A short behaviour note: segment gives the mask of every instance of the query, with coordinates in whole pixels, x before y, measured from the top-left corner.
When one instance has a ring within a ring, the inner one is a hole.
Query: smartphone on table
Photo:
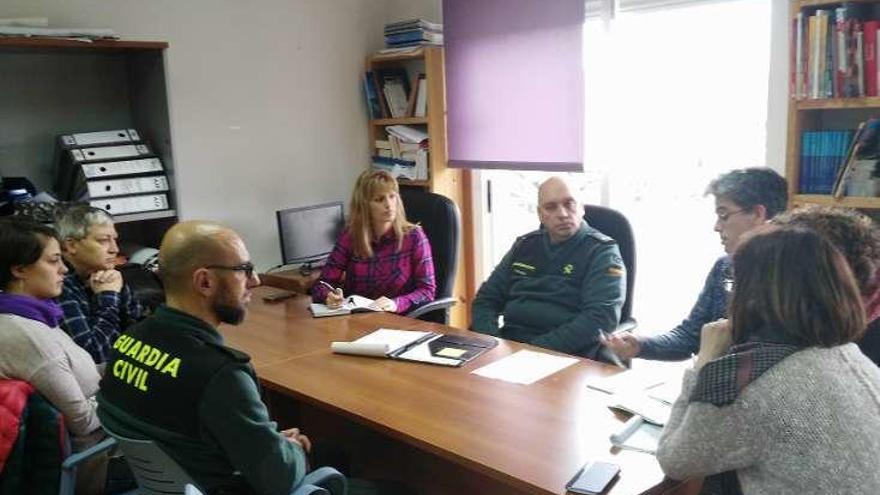
[[[620,467],[616,464],[599,461],[593,461],[586,464],[578,472],[567,484],[566,488],[569,492],[587,495],[598,495],[604,492],[606,489],[618,475],[620,471]]]

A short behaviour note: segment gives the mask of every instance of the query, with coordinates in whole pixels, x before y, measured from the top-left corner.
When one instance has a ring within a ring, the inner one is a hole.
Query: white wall
[[[384,14],[384,22],[390,22],[415,18],[421,18],[431,22],[435,22],[442,23],[442,0],[387,0],[388,4]]]
[[[789,78],[789,53],[788,20],[789,0],[771,0],[771,34],[770,73],[768,97],[767,135],[766,148],[766,165],[784,174],[786,150],[787,124],[787,105]]]
[[[262,0],[254,3],[231,0],[79,0],[62,2],[50,0],[4,0],[0,5],[0,17],[48,16],[52,27],[111,27],[125,38],[169,41],[166,65],[180,215],[185,219],[216,219],[241,232],[258,267],[265,268],[281,261],[273,212],[279,208],[343,199],[346,203],[356,175],[368,165],[366,116],[361,84],[364,56],[381,47],[386,0]]]

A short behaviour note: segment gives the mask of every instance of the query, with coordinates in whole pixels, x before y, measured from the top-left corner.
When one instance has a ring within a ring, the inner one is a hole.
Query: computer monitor
[[[343,209],[342,201],[323,204],[279,210],[276,213],[283,265],[300,263],[306,271],[314,264],[320,265],[330,253],[344,224]]]

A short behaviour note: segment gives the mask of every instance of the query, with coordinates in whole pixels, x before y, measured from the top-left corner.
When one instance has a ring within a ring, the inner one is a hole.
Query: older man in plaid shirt
[[[115,269],[116,257],[119,251],[117,244],[117,234],[111,216],[102,210],[84,205],[77,205],[61,213],[56,220],[56,227],[62,240],[64,258],[71,268],[64,280],[62,293],[57,300],[63,310],[64,316],[61,327],[74,341],[91,355],[97,364],[105,363],[109,349],[121,331],[144,316],[144,309],[134,298],[130,289],[124,284],[121,273]]]

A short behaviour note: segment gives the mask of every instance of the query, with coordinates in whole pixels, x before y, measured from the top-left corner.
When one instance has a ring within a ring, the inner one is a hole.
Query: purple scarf
[[[62,308],[52,300],[44,300],[24,295],[5,293],[0,293],[0,314],[12,314],[41,322],[52,328],[57,327],[63,318]]]

